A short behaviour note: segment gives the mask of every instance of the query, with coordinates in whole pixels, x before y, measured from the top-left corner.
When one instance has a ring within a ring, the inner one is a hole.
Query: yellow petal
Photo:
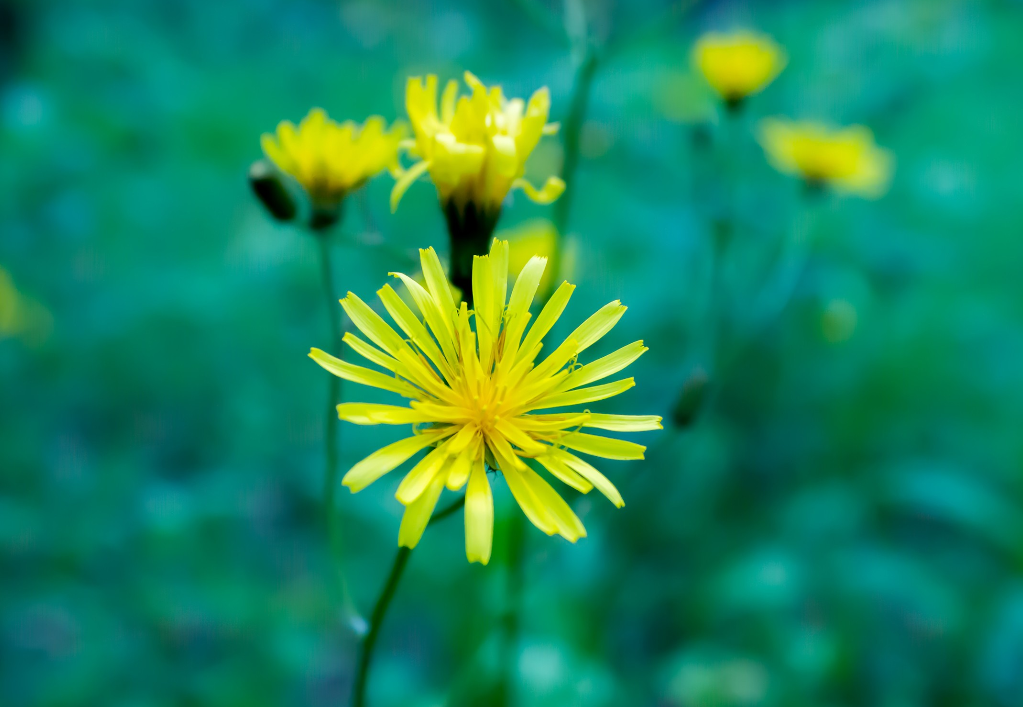
[[[538,190],[526,179],[520,178],[513,181],[512,188],[517,188],[522,190],[533,202],[544,205],[552,203],[560,197],[564,191],[566,186],[563,180],[557,177],[549,177],[542,188]]]
[[[416,179],[417,179],[428,170],[430,163],[424,160],[415,164],[408,169],[403,171],[400,176],[396,181],[390,196],[390,207],[392,213],[396,212],[398,205],[404,194]]]
[[[347,296],[341,300],[342,306],[355,325],[374,343],[392,356],[396,357],[399,351],[407,348],[402,337],[389,326],[372,308],[350,291]]]
[[[602,474],[590,464],[566,451],[562,450],[554,450],[552,455],[567,466],[578,473],[588,481],[617,507],[624,507],[624,501],[615,486]]]
[[[569,337],[578,341],[580,352],[584,350],[600,339],[612,329],[622,317],[627,308],[616,299],[600,309],[581,324]]]
[[[551,395],[542,398],[534,402],[532,409],[545,409],[575,405],[596,401],[612,397],[628,390],[635,386],[634,378],[629,378],[618,381]]]
[[[342,403],[337,406],[338,417],[342,420],[361,425],[371,425],[386,424],[393,425],[421,423],[429,421],[428,417],[421,412],[410,408],[380,404],[360,403]]]
[[[579,519],[560,495],[541,477],[529,467],[525,467],[520,473],[523,480],[529,487],[536,499],[544,506],[555,525],[559,534],[574,544],[579,538],[587,536],[585,528]]]
[[[450,334],[453,336],[453,318],[456,311],[456,307],[451,292],[451,286],[434,249],[430,248],[420,250],[421,264],[429,291],[437,305]]]
[[[403,381],[369,369],[353,365],[331,356],[319,349],[312,348],[309,356],[327,371],[344,379],[357,383],[390,391],[409,398],[416,398],[422,396],[422,391]]]
[[[650,431],[663,429],[661,417],[652,415],[633,416],[629,415],[603,414],[590,414],[587,420],[581,425],[584,427],[623,432]]]
[[[419,319],[389,284],[385,286],[377,293],[389,314],[417,348],[425,354],[441,371],[450,382],[454,376],[449,365],[432,337]]]
[[[436,474],[428,488],[415,501],[406,507],[399,530],[399,546],[413,548],[417,545],[429,522],[444,486],[444,474]]]
[[[479,562],[485,566],[491,557],[494,514],[492,491],[486,474],[484,462],[480,459],[473,464],[466,493],[465,516],[466,555],[469,562]]]
[[[533,325],[528,331],[520,349],[520,357],[523,352],[528,353],[537,345],[541,343],[542,339],[551,329],[563,312],[576,286],[564,281],[551,297],[541,311]]]
[[[555,456],[549,455],[536,456],[536,460],[548,470],[554,476],[567,485],[584,494],[592,490],[593,485]]]
[[[423,315],[430,330],[440,345],[445,356],[453,365],[457,360],[451,334],[445,323],[437,303],[428,291],[417,282],[403,273],[393,272],[389,274],[400,279],[405,285],[417,307]]]
[[[358,492],[401,464],[419,451],[439,440],[442,436],[437,433],[424,433],[407,438],[383,447],[359,462],[351,468],[342,480],[342,484],[350,488],[353,493]]]
[[[433,450],[428,454],[413,467],[400,483],[395,495],[398,501],[407,506],[415,502],[430,485],[436,475],[440,473],[448,457],[446,443]]]
[[[471,445],[463,450],[458,455],[452,463],[446,484],[448,489],[454,491],[461,489],[469,477],[473,465],[479,456],[475,445]],[[478,459],[482,464],[482,458]]]
[[[348,345],[356,352],[368,360],[382,367],[392,371],[398,370],[400,364],[397,360],[377,349],[350,332],[346,332],[343,338],[344,343]]]
[[[581,452],[595,456],[611,459],[622,460],[635,460],[644,458],[645,447],[632,442],[583,433],[576,432],[563,435],[557,441],[559,445]]]
[[[637,341],[597,360],[583,366],[573,371],[559,387],[561,391],[573,389],[607,377],[621,371],[637,359],[641,355],[648,350],[641,341]]]

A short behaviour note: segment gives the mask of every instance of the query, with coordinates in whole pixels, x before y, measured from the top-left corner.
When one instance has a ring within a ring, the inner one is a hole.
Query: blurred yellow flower
[[[378,292],[384,307],[399,327],[398,332],[352,292],[340,302],[351,319],[372,344],[349,332],[343,339],[350,347],[385,372],[349,364],[314,347],[309,355],[328,372],[350,381],[390,391],[410,399],[409,407],[349,402],[338,406],[339,418],[359,425],[413,424],[413,435],[376,451],[350,469],[342,483],[356,493],[421,451],[433,448],[406,474],[395,495],[406,508],[399,532],[399,545],[411,548],[419,542],[444,487],[456,491],[467,485],[465,501],[466,554],[470,562],[488,563],[491,555],[494,509],[487,468],[501,471],[514,498],[532,523],[549,535],[558,534],[572,542],[587,534],[581,522],[557,492],[525,459],[530,459],[564,483],[585,494],[595,487],[619,508],[625,503],[607,478],[572,451],[609,459],[641,459],[646,448],[635,443],[581,432],[582,427],[620,432],[661,429],[661,417],[596,414],[586,410],[532,415],[536,411],[584,404],[618,395],[634,386],[632,377],[598,385],[589,385],[621,371],[647,350],[639,340],[584,366],[576,358],[613,328],[627,308],[614,300],[586,320],[544,359],[537,361],[544,337],[557,322],[575,287],[565,281],[529,327],[529,309],[547,263],[543,257],[531,257],[508,294],[509,243],[495,240],[488,256],[475,256],[472,275],[475,309],[456,305],[435,250],[420,250],[426,288],[401,273],[394,273],[410,291],[420,314],[414,313],[388,284]]]
[[[371,117],[361,126],[351,121],[338,123],[330,119],[324,110],[314,107],[297,127],[289,121],[282,121],[277,127],[275,134],[264,134],[260,141],[266,157],[280,170],[295,179],[309,195],[315,205],[335,205],[350,191],[359,187],[369,179],[385,169],[396,169],[398,146],[405,133],[402,125],[396,124],[385,132],[385,121],[378,116]]]
[[[520,188],[535,202],[546,204],[556,200],[564,190],[565,185],[559,178],[551,176],[540,190],[523,178],[527,160],[543,135],[556,133],[558,125],[547,123],[550,105],[549,90],[545,87],[537,90],[527,103],[518,98],[507,99],[499,86],[488,88],[471,73],[465,72],[465,81],[472,91],[471,95],[458,97],[458,81],[448,81],[441,97],[438,111],[437,92],[438,80],[436,75],[409,78],[406,88],[406,107],[415,137],[407,143],[410,155],[420,160],[400,175],[392,191],[391,204],[393,211],[412,182],[428,171],[446,210],[451,204],[461,213],[470,204],[494,221],[508,192],[513,188]]]
[[[730,33],[711,32],[700,37],[694,48],[692,61],[710,85],[725,102],[735,105],[746,97],[762,90],[781,72],[787,62],[786,54],[770,37],[748,31],[738,31]]]
[[[894,161],[891,153],[877,146],[870,130],[862,126],[833,129],[817,122],[797,122],[780,119],[765,119],[760,125],[758,138],[771,164],[781,172],[802,177],[809,185],[831,187],[837,191],[856,194],[868,198],[876,198],[884,194],[890,182]]]

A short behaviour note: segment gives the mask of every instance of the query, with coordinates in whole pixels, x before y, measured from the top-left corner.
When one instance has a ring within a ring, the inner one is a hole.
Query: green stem
[[[325,425],[325,467],[323,495],[324,510],[329,537],[332,547],[336,544],[334,514],[336,491],[338,452],[338,420],[336,405],[340,402],[341,390],[341,379],[331,374],[328,378],[328,394]],[[330,246],[325,233],[316,233],[317,239],[320,249],[320,262],[322,283],[327,302],[327,313],[331,339],[331,355],[341,356],[342,336],[341,321],[336,309],[338,299],[334,288],[333,271]]]
[[[590,45],[586,44],[581,57],[577,60],[569,109],[562,127],[563,149],[563,160],[561,177],[565,184],[565,191],[553,206],[552,221],[559,234],[563,235],[569,222],[571,204],[575,189],[575,174],[579,160],[581,128],[584,122],[591,88],[598,63],[597,54]]]
[[[361,644],[353,688],[352,707],[364,707],[366,687],[374,650],[382,624],[410,557],[412,550],[406,547],[400,547],[393,562],[383,589],[376,602],[370,619],[369,628]],[[446,508],[430,517],[429,525],[448,517],[464,506],[466,496],[462,496]]]

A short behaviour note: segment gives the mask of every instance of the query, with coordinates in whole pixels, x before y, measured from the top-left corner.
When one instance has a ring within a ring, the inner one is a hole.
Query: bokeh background
[[[370,690],[373,706],[508,705],[1019,706],[1023,701],[1023,309],[1021,289],[1023,3],[1006,0],[820,0],[625,2],[241,0],[5,0],[0,3],[0,569],[0,704],[19,706],[340,705],[348,700],[356,640],[394,554],[400,513],[394,473],[358,496],[339,493],[342,556],[331,557],[320,514],[325,373],[304,356],[329,338],[314,241],[298,228],[273,224],[248,193],[245,175],[263,132],[318,105],[338,118],[401,117],[404,78],[432,71],[447,79],[469,69],[515,96],[550,85],[554,120],[567,117],[580,58],[577,36],[584,27],[597,57],[576,144],[579,158],[562,242],[577,294],[562,325],[571,327],[606,301],[620,297],[631,309],[593,356],[642,337],[651,349],[634,367],[638,386],[614,401],[615,412],[671,416],[688,381],[681,423],[647,435],[648,460],[600,465],[627,499],[625,508],[565,491],[591,533],[575,546],[509,522],[513,510],[499,481],[496,557],[488,568],[466,564],[459,518],[432,526],[416,551],[383,630]],[[898,161],[890,193],[877,201],[831,197],[810,205],[796,182],[769,169],[753,137],[757,119],[771,114],[868,125]],[[391,217],[386,174],[350,201],[344,226],[333,235],[338,282],[367,298],[418,246],[448,250],[444,223],[429,183],[415,185]],[[689,68],[689,49],[701,31],[735,27],[766,31],[788,50],[789,67],[730,124]],[[789,288],[771,289],[782,245],[813,209],[809,257]],[[722,265],[721,295],[709,296],[710,246],[723,190],[734,195],[734,227]],[[393,438],[396,431],[342,426],[343,468]],[[538,177],[562,169],[564,143],[548,137],[530,162]],[[506,204],[503,229],[552,214],[519,196]]]

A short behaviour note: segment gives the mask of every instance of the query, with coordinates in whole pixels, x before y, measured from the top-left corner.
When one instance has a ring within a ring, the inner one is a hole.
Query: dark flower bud
[[[275,169],[265,160],[258,160],[251,165],[248,176],[250,185],[255,195],[271,215],[278,221],[287,222],[295,218],[297,211],[295,203]]]

